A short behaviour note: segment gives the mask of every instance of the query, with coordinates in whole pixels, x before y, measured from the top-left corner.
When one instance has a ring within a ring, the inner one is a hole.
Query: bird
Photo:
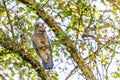
[[[50,41],[46,32],[45,29],[44,25],[40,22],[36,22],[34,26],[35,26],[34,32],[32,36],[32,40],[33,46],[37,54],[38,54],[42,61],[42,65],[44,69],[52,69],[54,65],[52,57],[52,50],[51,46]]]

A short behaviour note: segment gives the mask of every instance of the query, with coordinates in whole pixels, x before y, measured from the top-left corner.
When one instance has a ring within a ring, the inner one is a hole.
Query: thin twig
[[[2,80],[6,80],[4,76],[1,74],[0,75],[0,80],[2,77]]]
[[[75,66],[75,67],[69,74],[66,78],[65,80],[68,80],[69,79],[72,74],[73,76],[73,72],[79,67],[77,66]]]
[[[4,0],[2,0],[3,2],[3,4],[7,13],[8,21],[10,24],[12,36],[14,36],[14,30],[12,25],[11,22],[9,11],[8,11]]]
[[[42,8],[47,5],[47,3],[50,1],[48,0],[46,2],[42,7]]]
[[[2,23],[7,30],[11,32],[11,30],[3,23]]]
[[[116,53],[120,53],[120,52],[118,52],[108,46],[105,45],[107,43],[104,44],[101,42],[95,37],[91,35],[85,35],[81,36],[84,38],[85,37],[89,37],[93,38],[97,43],[98,41],[98,47],[96,51],[93,53],[97,54],[100,50],[101,49],[100,45],[104,45],[102,47],[105,46],[109,49],[115,52]],[[85,60],[92,56],[92,54],[90,55],[89,56],[85,58]],[[107,44],[109,42],[108,40]]]

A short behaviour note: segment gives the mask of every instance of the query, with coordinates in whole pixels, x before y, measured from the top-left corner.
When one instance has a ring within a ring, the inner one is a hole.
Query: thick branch
[[[32,68],[34,68],[38,74],[39,78],[40,76],[42,80],[49,80],[49,79],[45,71],[40,64],[40,62],[30,55],[25,49],[17,47],[20,45],[13,46],[13,44],[12,47],[7,47],[10,46],[11,46],[11,44],[9,44],[5,45],[4,42],[3,43],[1,39],[0,42],[1,46],[5,48],[6,50],[10,50],[12,52],[10,53],[15,53],[19,54],[22,58],[24,60],[31,64]],[[6,41],[6,39],[3,39],[3,41]],[[0,56],[2,55],[4,54],[0,54]],[[16,44],[15,42],[14,45]],[[3,38],[4,38],[4,37],[3,36]],[[8,53],[7,52],[7,54],[8,54]]]
[[[45,72],[45,71],[42,67],[39,61],[34,58],[30,55],[27,53],[29,52],[27,52],[23,49],[22,48],[20,52],[19,50],[20,56],[21,56],[23,60],[25,60],[31,64],[32,66],[36,71],[41,78],[43,80],[49,80],[49,79],[46,73]]]
[[[66,36],[62,41],[66,42],[62,44],[66,46],[67,46],[68,50],[71,54],[74,60],[77,64],[79,68],[80,68],[87,80],[96,80],[96,79],[88,65],[87,65],[85,61],[80,54],[76,48],[75,44],[74,46],[72,39],[71,41],[70,38]],[[43,10],[39,9],[37,13],[37,15],[45,21],[53,30],[57,37],[62,31],[63,33],[63,31],[60,27],[51,16],[48,15],[47,12],[46,12]],[[20,1],[22,0],[18,0]]]
[[[66,36],[66,38],[65,38],[61,41],[66,42],[62,44],[66,46],[67,46],[68,50],[71,54],[74,59],[74,60],[78,65],[78,66],[86,77],[87,80],[96,80],[91,70],[88,66],[85,61],[77,50],[75,45],[74,45],[72,40],[69,40],[71,39]],[[44,10],[39,10],[38,12],[38,16],[44,20],[50,27],[54,29],[55,30],[53,30],[57,37],[62,31],[63,33],[63,31],[58,25],[52,17],[47,14]]]
[[[40,64],[40,62],[34,58],[27,52],[23,49],[19,50],[15,52],[18,53],[22,58],[24,60],[31,64],[32,68],[34,68],[38,74],[39,78],[40,76],[42,80],[49,80],[49,79],[46,73],[45,72],[45,71]]]

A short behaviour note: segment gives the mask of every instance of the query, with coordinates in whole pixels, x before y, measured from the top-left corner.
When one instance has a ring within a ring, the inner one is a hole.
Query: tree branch
[[[5,80],[5,78],[1,73],[0,76],[0,80]]]
[[[8,11],[4,0],[3,0],[3,4],[7,13],[8,23],[10,23],[11,31],[13,38],[14,36],[14,30],[12,25],[11,22],[9,11]]]
[[[9,47],[7,46],[11,46],[11,45],[12,44],[6,44],[8,45],[3,44],[6,42],[3,42],[7,40],[5,38],[7,37],[1,37],[4,38],[2,43],[2,39],[0,42],[1,46],[7,50],[12,51],[9,53],[5,53],[7,54],[14,53],[19,54],[22,58],[24,60],[31,64],[32,68],[34,68],[38,74],[39,78],[40,76],[42,80],[49,80],[49,78],[46,73],[44,69],[42,67],[39,61],[30,55],[28,51],[27,53],[27,50],[24,49],[19,47],[19,44],[16,45],[16,43],[14,43],[15,46]],[[0,54],[0,56],[2,55],[4,54]],[[0,37],[0,39],[1,39],[1,38]]]
[[[64,45],[68,48],[67,49],[71,54],[74,60],[77,64],[78,66],[86,77],[87,80],[96,80],[91,70],[88,66],[85,61],[80,54],[76,48],[75,44],[74,46],[72,39],[71,41],[69,37],[67,37],[67,34],[66,37],[61,41],[66,42],[62,44]],[[38,10],[38,13],[37,13],[39,17],[43,19],[50,27],[54,29],[55,30],[53,30],[57,37],[62,31],[63,33],[63,31],[60,27],[59,25],[58,27],[58,25],[52,17],[47,14],[44,10]]]
[[[42,67],[39,61],[33,57],[26,51],[24,51],[26,50],[22,48],[19,50],[15,51],[15,53],[19,54],[22,58],[24,60],[31,64],[32,68],[34,68],[36,72],[37,72],[39,77],[41,77],[42,80],[49,80],[49,78],[45,71]]]
[[[39,61],[34,58],[30,55],[29,54],[26,50],[25,52],[25,49],[21,49],[19,52],[21,57],[22,57],[22,59],[30,63],[34,69],[35,69],[38,74],[38,76],[40,76],[42,80],[49,80],[49,79],[46,73],[45,72],[45,71],[42,67]]]
[[[86,63],[85,61],[80,54],[76,48],[76,46],[74,45],[72,40],[66,35],[67,36],[63,39],[62,40],[62,41],[66,42],[62,44],[64,45],[68,48],[67,49],[71,54],[74,60],[77,64],[79,68],[80,68],[87,80],[96,80],[95,76],[93,75],[92,71]],[[64,31],[60,28],[60,27],[51,16],[48,15],[47,12],[43,11],[45,10],[38,9],[37,14],[37,15],[45,21],[53,30],[56,36],[57,36],[62,32]],[[22,2],[23,4],[25,3],[23,2]],[[20,1],[22,0],[18,0]]]
[[[75,67],[69,74],[66,78],[65,80],[68,80],[73,73],[78,67],[79,66],[75,66]]]

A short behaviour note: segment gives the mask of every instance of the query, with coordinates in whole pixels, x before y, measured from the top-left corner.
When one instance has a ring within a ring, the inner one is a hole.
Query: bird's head
[[[34,24],[35,28],[35,32],[34,30],[35,33],[44,32],[45,30],[45,29],[44,25],[40,22],[37,22]]]

